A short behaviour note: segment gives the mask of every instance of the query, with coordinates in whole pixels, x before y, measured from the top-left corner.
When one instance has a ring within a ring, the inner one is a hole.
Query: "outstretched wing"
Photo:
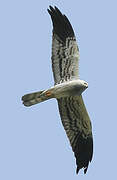
[[[55,84],[61,83],[61,82],[69,80],[78,79],[78,66],[79,52],[74,33],[73,29],[67,17],[61,13],[59,9],[56,7],[54,8],[50,6],[50,10],[49,8],[48,11],[51,17],[53,24],[53,31],[52,50],[52,66]]]
[[[93,146],[92,129],[90,119],[89,117],[83,101],[82,96],[74,96],[70,97],[69,97],[58,99],[58,102],[59,110],[62,122],[63,125],[70,142],[73,151],[76,158],[77,170],[76,172],[78,173],[81,168],[84,168],[84,173],[86,173],[88,166],[90,160],[91,163],[93,152]]]

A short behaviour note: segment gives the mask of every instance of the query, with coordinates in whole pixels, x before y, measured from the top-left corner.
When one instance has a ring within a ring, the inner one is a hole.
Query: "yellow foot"
[[[49,91],[48,90],[45,94],[47,95],[45,96],[51,96],[51,92]]]

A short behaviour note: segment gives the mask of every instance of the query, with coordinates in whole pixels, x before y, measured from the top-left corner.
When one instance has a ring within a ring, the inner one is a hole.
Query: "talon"
[[[51,92],[49,91],[48,90],[45,94],[47,95],[45,96],[51,96]]]

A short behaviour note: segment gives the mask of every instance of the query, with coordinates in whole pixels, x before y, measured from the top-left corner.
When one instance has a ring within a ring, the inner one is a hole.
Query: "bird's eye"
[[[88,83],[84,82],[84,85],[88,87]]]
[[[86,81],[85,83],[84,81],[84,85],[87,85]]]

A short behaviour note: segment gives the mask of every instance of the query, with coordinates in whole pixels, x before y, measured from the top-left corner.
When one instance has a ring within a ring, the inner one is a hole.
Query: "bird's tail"
[[[23,104],[28,107],[29,106],[36,105],[34,104],[40,103],[54,97],[52,96],[51,91],[47,90],[44,90],[42,91],[36,92],[24,95],[22,98]]]

